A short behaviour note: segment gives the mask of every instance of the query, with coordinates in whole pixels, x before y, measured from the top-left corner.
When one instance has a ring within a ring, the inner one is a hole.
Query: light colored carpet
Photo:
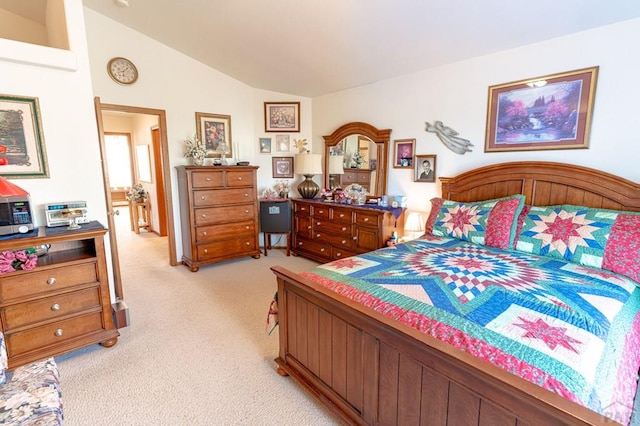
[[[276,289],[276,280],[268,267],[280,264],[296,271],[311,269],[316,263],[305,259],[285,256],[284,250],[270,250],[268,257],[248,258],[205,267],[195,274],[183,266],[169,267],[167,240],[143,231],[137,235],[130,231],[127,208],[122,208],[117,227],[125,298],[130,310],[130,326],[120,330],[121,335],[117,344],[110,349],[96,345],[56,358],[61,374],[66,425],[330,425],[339,423],[289,378],[277,375],[274,362],[278,349],[277,329],[272,335],[265,334],[265,322],[269,304]]]

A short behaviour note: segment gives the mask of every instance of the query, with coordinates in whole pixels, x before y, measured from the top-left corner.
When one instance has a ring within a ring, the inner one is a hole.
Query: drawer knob
[[[364,218],[363,220],[364,222],[368,222],[369,220],[369,218]]]
[[[211,180],[211,178],[210,177],[206,177],[205,181],[206,180],[208,182],[212,181]]]
[[[204,253],[208,253],[208,249],[204,249]]]
[[[320,252],[324,252],[325,250],[325,248],[321,248],[320,251]]]
[[[302,242],[298,242],[298,245],[301,246],[304,244]]]
[[[356,236],[355,236],[351,239],[356,240],[359,238]]]
[[[205,231],[203,231],[202,234],[203,236],[207,236],[207,232]]]
[[[310,224],[307,228],[307,229],[311,229],[312,227]]]
[[[249,228],[251,227],[247,225],[245,228],[247,230],[251,229]]]
[[[319,214],[323,214],[324,212],[324,210],[319,210]]]
[[[320,238],[321,236],[321,234],[316,234],[316,238]]]
[[[345,216],[344,213],[342,213],[338,216],[341,218],[343,218]]]
[[[60,337],[63,335],[63,329],[58,329],[54,332],[55,336]]]
[[[342,231],[346,231],[348,229],[346,227],[342,227]]]
[[[51,310],[54,311],[59,311],[60,309],[60,305],[56,303],[51,306]]]
[[[206,200],[206,197],[205,196],[201,196],[201,200]]]
[[[250,242],[248,240],[245,244],[246,246],[250,246]]]
[[[244,196],[247,197],[250,195],[247,193],[245,193]]]
[[[206,218],[208,216],[205,214],[201,214],[202,219],[203,218]]]
[[[47,283],[48,285],[52,285],[56,284],[57,281],[55,277],[51,277],[47,279]]]
[[[306,209],[306,207],[301,207],[300,209],[301,211],[305,211]]]
[[[340,243],[345,244],[348,242],[346,240],[341,240],[343,241]]]
[[[245,214],[246,212],[248,215],[249,211],[250,210],[245,210]]]
[[[317,222],[316,225],[319,225],[317,226],[321,225],[321,222]]]
[[[336,252],[336,257],[341,257],[342,255],[339,251],[337,254]]]

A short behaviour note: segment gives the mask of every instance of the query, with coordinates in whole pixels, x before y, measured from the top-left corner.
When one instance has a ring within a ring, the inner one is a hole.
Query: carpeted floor
[[[276,280],[268,267],[279,264],[300,271],[312,268],[315,263],[305,259],[285,256],[284,250],[273,250],[259,259],[247,258],[202,268],[195,274],[184,266],[168,267],[167,239],[143,231],[137,235],[130,231],[127,208],[122,208],[117,227],[125,299],[130,311],[130,326],[122,329],[118,343],[110,349],[96,345],[56,358],[61,372],[66,425],[330,425],[339,423],[289,378],[281,377],[276,373],[274,359],[278,352],[277,331],[270,335],[265,334],[265,322],[269,303],[276,289]]]

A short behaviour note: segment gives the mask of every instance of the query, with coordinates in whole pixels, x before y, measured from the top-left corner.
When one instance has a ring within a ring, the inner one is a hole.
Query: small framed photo
[[[270,138],[259,138],[259,152],[263,154],[270,154],[271,152],[271,145],[272,139]]]
[[[414,171],[414,182],[435,182],[436,170],[436,155],[416,155],[414,163],[415,164]]]
[[[300,102],[264,102],[265,128],[265,132],[300,132]]]
[[[276,138],[276,152],[289,152],[290,150],[290,136],[288,135],[277,135]]]
[[[393,168],[413,168],[413,159],[415,151],[415,139],[400,139],[398,140],[394,140],[394,159]]]
[[[588,148],[591,122],[598,70],[598,66],[594,67],[502,84],[489,87],[489,94],[485,146],[485,152],[524,151],[560,149],[583,149]]]
[[[295,157],[272,157],[272,178],[293,178],[294,165],[293,161]]]
[[[25,178],[49,178],[49,173],[38,98],[0,94],[0,175],[10,179]]]
[[[226,143],[226,157],[233,157],[232,146],[231,123],[231,119],[230,115],[224,115],[196,112],[196,135],[200,140],[205,142],[207,153],[206,157],[221,157],[220,150],[220,143]]]

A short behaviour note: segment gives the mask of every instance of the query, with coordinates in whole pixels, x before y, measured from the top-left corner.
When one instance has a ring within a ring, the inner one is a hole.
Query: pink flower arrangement
[[[35,268],[37,264],[37,255],[26,250],[20,250],[14,252],[8,251],[0,252],[0,274],[3,274],[19,270],[31,270]]]

